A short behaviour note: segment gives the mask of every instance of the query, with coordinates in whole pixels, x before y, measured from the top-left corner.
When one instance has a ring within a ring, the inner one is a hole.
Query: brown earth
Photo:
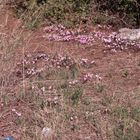
[[[135,51],[131,50],[124,50],[116,52],[112,52],[105,47],[104,43],[97,41],[93,46],[85,45],[81,45],[75,42],[62,42],[48,41],[42,37],[44,33],[42,27],[33,31],[31,31],[22,27],[22,21],[17,19],[11,11],[6,8],[0,13],[0,36],[4,36],[5,44],[10,45],[10,40],[16,40],[19,36],[19,42],[15,45],[17,45],[16,49],[11,50],[9,45],[10,51],[14,51],[13,55],[13,60],[10,58],[11,64],[7,65],[5,61],[1,66],[5,66],[1,72],[1,78],[8,73],[9,77],[17,66],[17,63],[19,63],[25,58],[24,54],[31,54],[41,52],[54,55],[56,54],[60,54],[63,56],[67,55],[74,59],[77,62],[83,59],[87,59],[90,61],[95,61],[93,66],[88,68],[84,67],[80,68],[80,78],[83,74],[92,73],[94,76],[93,80],[84,84],[83,83],[84,91],[84,95],[91,98],[98,104],[102,99],[103,94],[93,88],[93,85],[100,84],[104,89],[98,89],[100,90],[104,90],[106,96],[112,98],[117,95],[125,102],[125,97],[131,97],[134,91],[140,92],[139,88],[140,86],[140,50]],[[11,97],[13,100],[4,105],[2,98],[0,104],[0,137],[12,135],[18,140],[24,139],[26,138],[22,138],[24,133],[21,133],[21,129],[25,129],[19,127],[18,122],[16,122],[17,116],[10,111],[14,108],[23,113],[27,118],[30,118],[29,122],[32,124],[33,118],[31,117],[32,111],[33,106],[23,100],[17,100]],[[103,131],[106,124],[106,117],[107,117],[104,113],[100,115],[103,117],[101,122],[103,129],[101,132],[98,132],[97,128],[89,123],[83,124],[82,125],[80,130],[76,132],[67,131],[67,132],[63,137],[63,139],[69,139],[73,140],[84,139],[83,137],[87,134],[91,135],[90,140],[103,140],[108,139],[104,131]],[[14,75],[14,78],[19,82],[14,85],[9,85],[9,87],[5,87],[1,83],[1,93],[12,94],[12,96],[17,95],[20,85],[22,88],[22,80],[18,80],[20,79]],[[2,49],[0,52],[2,59],[8,50]],[[133,105],[136,104],[138,105],[137,101],[132,102]],[[108,33],[112,31],[111,29],[105,31]],[[99,80],[95,75],[102,77]],[[28,79],[24,79],[25,81],[25,86]],[[28,85],[26,88],[28,91]],[[41,66],[44,65],[42,62]],[[8,71],[11,69],[12,72]],[[123,93],[124,95],[124,100],[123,97]],[[75,122],[78,124],[79,122]]]

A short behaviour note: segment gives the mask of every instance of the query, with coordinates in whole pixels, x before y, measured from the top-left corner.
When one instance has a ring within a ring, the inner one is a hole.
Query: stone
[[[140,29],[132,29],[126,28],[123,28],[119,29],[119,31],[117,37],[121,38],[120,39],[134,41],[139,40],[140,42]]]
[[[52,129],[47,127],[45,127],[43,128],[41,134],[42,132],[42,137],[47,138],[48,138],[52,137],[53,133]]]

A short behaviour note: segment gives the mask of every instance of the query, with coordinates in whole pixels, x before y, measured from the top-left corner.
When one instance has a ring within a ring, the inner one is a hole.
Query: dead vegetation
[[[90,31],[97,32],[97,38],[93,44],[81,44],[75,41],[66,42],[53,40],[53,41],[43,38],[44,33],[42,28],[40,28],[35,31],[31,31],[24,28],[21,21],[16,19],[11,12],[5,8],[1,7],[0,12],[1,16],[0,25],[0,139],[10,136],[13,136],[15,140],[43,140],[47,139],[54,140],[139,140],[140,138],[140,84],[140,53],[139,48],[133,49],[136,45],[126,48],[128,49],[117,49],[113,51],[107,47],[108,43],[107,40],[101,41],[100,33],[109,35],[112,31],[111,28],[105,29],[101,27],[94,27],[97,29],[90,29]],[[81,34],[85,32],[80,32]]]

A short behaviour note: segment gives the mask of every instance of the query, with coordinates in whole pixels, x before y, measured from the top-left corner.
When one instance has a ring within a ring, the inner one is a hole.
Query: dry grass
[[[127,50],[127,52],[122,52],[115,54],[103,54],[103,46],[91,46],[91,47],[79,45],[72,43],[65,43],[47,42],[43,40],[39,40],[33,39],[36,32],[26,31],[20,27],[20,21],[18,24],[17,19],[13,18],[11,14],[1,6],[0,12],[2,19],[0,25],[0,100],[0,138],[3,137],[12,136],[17,140],[43,140],[47,139],[54,140],[140,140],[140,86],[139,88],[140,80],[140,65],[139,67],[140,61],[139,52],[137,53]],[[90,60],[95,60],[95,64],[89,66],[80,63],[84,56]],[[43,128],[49,128],[53,131],[48,138],[42,135]],[[27,71],[34,68],[35,71],[42,69],[41,71],[34,74],[34,71],[27,75]],[[49,58],[46,62],[46,57],[36,57],[44,54]],[[37,59],[35,64],[32,62]],[[48,47],[44,49],[45,45]],[[3,14],[7,11],[7,14]]]

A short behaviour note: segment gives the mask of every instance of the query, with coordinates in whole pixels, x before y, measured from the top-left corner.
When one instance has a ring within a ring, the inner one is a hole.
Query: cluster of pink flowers
[[[107,37],[103,39],[104,42],[106,47],[115,52],[117,52],[119,50],[125,50],[129,49],[138,50],[140,49],[140,42],[136,41],[126,40],[128,39],[124,40],[126,39],[122,39],[117,36],[117,32],[114,32],[112,33]]]
[[[49,27],[44,28],[45,34],[43,37],[49,39],[47,40],[62,41],[74,41],[78,42],[82,44],[91,44],[95,41],[93,35],[91,34],[78,34],[78,32],[69,30],[62,26],[63,25],[55,26],[54,25]]]
[[[67,29],[63,26],[62,25],[58,25],[58,26],[53,25],[49,27],[45,27],[44,29],[44,33],[43,37],[49,40],[60,41],[75,41],[81,43],[79,44],[84,44],[91,45],[96,42],[96,39],[104,40],[104,38],[107,38],[107,34],[99,30],[98,31],[96,30],[91,31],[93,32],[85,33],[87,34],[77,31],[79,30],[75,31]]]
[[[52,56],[47,54],[43,52],[35,52],[37,53],[32,53],[26,54],[23,60],[19,63],[18,63],[16,68],[15,73],[17,77],[23,78],[23,73],[25,77],[25,78],[35,75],[43,71],[48,68],[53,68],[57,69],[64,68],[71,69],[75,64],[75,62],[71,57],[59,55]]]
[[[103,30],[93,30],[88,33],[84,34],[86,33],[71,30],[67,29],[63,26],[61,25],[57,25],[59,26],[52,25],[52,26],[44,28],[44,33],[45,35],[43,37],[49,40],[56,41],[71,41],[80,42],[78,43],[83,44],[92,45],[98,40],[105,44],[105,47],[110,48],[110,50],[115,50],[113,51],[129,49],[131,48],[136,49],[140,49],[140,43],[139,43],[135,41],[124,40],[118,37],[117,36],[118,33],[116,32],[111,32],[110,34],[102,31]],[[101,25],[100,28],[102,27]],[[111,28],[106,28],[109,29]]]

